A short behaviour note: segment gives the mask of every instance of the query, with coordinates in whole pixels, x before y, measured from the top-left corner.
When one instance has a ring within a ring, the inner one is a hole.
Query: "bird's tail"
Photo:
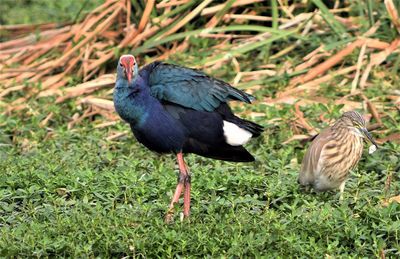
[[[236,117],[236,116],[227,121],[234,123],[241,128],[242,128],[250,132],[251,133],[253,138],[256,137],[260,136],[264,129],[263,126],[260,125],[251,121],[243,119]]]
[[[205,143],[195,139],[189,139],[185,144],[183,151],[185,153],[194,153],[206,157],[220,160],[236,162],[251,162],[255,160],[253,156],[242,146],[233,146],[223,143],[218,144],[220,145],[214,145]]]
[[[253,156],[242,146],[237,146],[223,145],[225,146],[213,147],[209,148],[206,152],[194,152],[205,157],[221,160],[235,162],[252,162],[255,160]]]

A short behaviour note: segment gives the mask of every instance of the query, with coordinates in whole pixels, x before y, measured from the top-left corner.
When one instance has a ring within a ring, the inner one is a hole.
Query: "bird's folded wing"
[[[174,65],[158,62],[150,64],[148,68],[144,67],[143,69],[148,69],[148,81],[152,95],[160,100],[163,100],[181,105],[190,108],[201,111],[212,111],[219,106],[222,102],[226,102],[230,100],[237,100],[249,103],[254,99],[254,97],[244,92],[239,90],[220,80],[212,78],[199,71]]]
[[[306,172],[312,172],[316,173],[318,171],[322,169],[323,168],[318,168],[319,163],[321,167],[320,161],[321,155],[326,146],[329,142],[331,139],[331,128],[328,128],[324,130],[313,140],[303,160],[302,171]]]

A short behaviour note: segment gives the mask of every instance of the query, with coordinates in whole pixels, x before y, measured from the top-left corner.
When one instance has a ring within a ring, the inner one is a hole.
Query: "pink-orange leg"
[[[191,179],[189,171],[185,163],[183,158],[183,154],[181,152],[177,154],[178,165],[179,167],[179,174],[178,181],[175,192],[172,199],[165,219],[167,223],[171,221],[174,211],[174,205],[178,202],[183,190],[183,186],[185,188],[184,193],[184,217],[188,217],[190,213],[190,197]]]
[[[190,213],[190,200],[191,182],[191,176],[187,166],[185,162],[184,161],[182,153],[181,154],[181,162],[184,168],[185,173],[184,186],[185,187],[184,194],[184,209],[183,214],[184,212],[184,217],[189,217]],[[178,153],[178,157],[179,159],[179,155]]]

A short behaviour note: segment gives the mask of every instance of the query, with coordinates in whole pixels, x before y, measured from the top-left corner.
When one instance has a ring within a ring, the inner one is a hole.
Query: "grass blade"
[[[323,18],[332,29],[338,36],[343,37],[343,35],[347,35],[346,29],[345,28],[341,23],[337,21],[333,15],[326,6],[321,0],[312,0],[314,4],[318,7],[321,12],[321,15]]]

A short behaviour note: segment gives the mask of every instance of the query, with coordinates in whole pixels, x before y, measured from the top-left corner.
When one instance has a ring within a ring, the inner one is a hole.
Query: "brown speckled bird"
[[[303,159],[298,181],[301,185],[306,186],[310,185],[317,191],[324,191],[340,188],[340,199],[342,199],[346,181],[350,170],[356,166],[361,157],[363,149],[363,140],[366,136],[377,148],[377,145],[366,128],[366,123],[363,117],[358,112],[352,111],[344,113],[341,118],[336,121],[332,126],[322,131],[312,142]]]

